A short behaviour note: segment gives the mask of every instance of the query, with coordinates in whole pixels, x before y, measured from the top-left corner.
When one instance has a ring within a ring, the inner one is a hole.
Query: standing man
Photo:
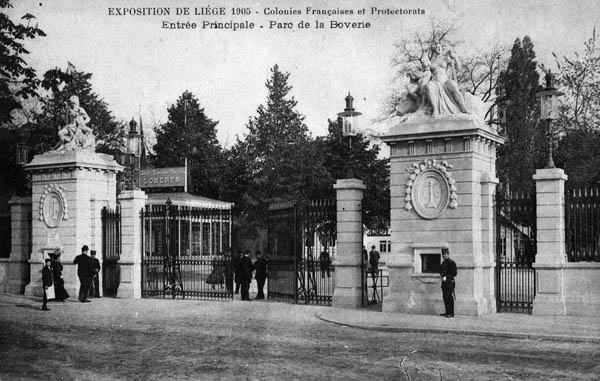
[[[324,246],[319,258],[321,274],[321,278],[325,278],[326,273],[328,278],[331,277],[330,272],[331,258],[326,246]]]
[[[91,302],[88,298],[88,293],[90,289],[92,281],[93,273],[92,269],[91,258],[87,256],[89,249],[85,244],[82,248],[82,253],[74,258],[73,263],[78,265],[77,273],[80,281],[80,286],[78,298],[80,302]]]
[[[371,247],[371,251],[369,254],[369,263],[372,277],[374,285],[378,275],[378,265],[380,257],[380,253],[377,251],[375,246],[374,245]]]
[[[99,272],[101,269],[100,263],[96,256],[96,251],[92,249],[90,253],[91,255],[91,265],[93,277],[93,281],[91,285],[90,293],[90,297],[100,298],[99,285]]]
[[[250,252],[249,250],[245,250],[242,257],[240,259],[240,272],[241,294],[241,299],[245,301],[250,301],[249,294],[249,288],[252,277],[252,273],[254,268],[253,264],[249,256]]]
[[[257,259],[254,264],[254,268],[256,269],[255,277],[257,282],[257,290],[258,288],[256,299],[264,299],[264,291],[263,291],[266,280],[268,276],[267,267],[267,261],[259,251],[256,252]]]
[[[442,248],[442,253],[443,261],[441,265],[440,272],[442,282],[441,286],[443,295],[443,299],[445,307],[445,313],[440,315],[450,318],[454,317],[454,298],[455,278],[457,274],[457,268],[456,264],[449,256],[449,252],[448,248]]]
[[[43,296],[43,302],[42,311],[49,311],[47,304],[48,297],[47,296],[47,291],[49,287],[52,287],[53,281],[51,265],[51,259],[47,258],[45,261],[42,271]]]

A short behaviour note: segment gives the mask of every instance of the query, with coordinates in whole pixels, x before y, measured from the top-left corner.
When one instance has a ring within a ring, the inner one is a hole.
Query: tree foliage
[[[157,133],[157,141],[154,147],[155,154],[152,158],[153,165],[157,167],[179,167],[183,166],[187,157],[192,181],[190,183],[189,192],[195,194],[218,199],[220,189],[219,180],[223,162],[221,147],[216,136],[216,127],[218,123],[207,116],[196,97],[190,92],[186,90],[168,110],[168,121],[161,125]]]
[[[498,173],[500,180],[514,190],[525,190],[532,184],[532,176],[537,168],[543,166],[544,137],[541,129],[538,125],[539,107],[536,93],[540,90],[539,77],[533,44],[529,37],[525,36],[522,40],[517,38],[513,45],[508,65],[500,74],[497,87],[498,104],[505,111],[506,117],[503,127],[507,140],[504,146],[498,150]]]
[[[583,53],[575,52],[572,57],[556,58],[559,69],[557,85],[564,94],[560,99],[559,117],[555,123],[554,133],[558,138],[558,148],[555,156],[556,164],[565,170],[569,177],[569,186],[580,186],[597,185],[600,180],[600,54],[597,44],[597,37],[595,29],[591,37],[585,42]]]
[[[24,46],[25,41],[46,35],[37,25],[33,26],[34,16],[30,14],[26,14],[20,18],[27,24],[14,23],[5,12],[0,12],[0,123],[11,122],[11,112],[22,107],[20,98],[25,98],[36,96],[36,92],[39,81],[33,68],[28,65],[23,57],[30,53]],[[0,9],[12,8],[10,0],[0,0]]]
[[[334,196],[333,185],[336,179],[341,179],[351,177],[361,179],[367,187],[363,196],[363,225],[369,229],[387,229],[390,219],[389,159],[379,159],[379,145],[371,145],[367,137],[359,134],[353,137],[343,137],[340,120],[329,121],[329,132],[323,143],[323,154],[324,160],[323,164],[329,174],[329,179],[323,183],[324,192],[329,192]]]

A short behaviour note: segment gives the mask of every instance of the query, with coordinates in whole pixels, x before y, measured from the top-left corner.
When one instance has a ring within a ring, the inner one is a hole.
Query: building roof
[[[231,210],[233,203],[212,199],[200,196],[193,195],[183,192],[174,192],[172,193],[148,193],[147,196],[146,205],[161,205],[166,203],[167,199],[170,199],[173,205],[182,206],[197,207],[209,209],[216,209]]]

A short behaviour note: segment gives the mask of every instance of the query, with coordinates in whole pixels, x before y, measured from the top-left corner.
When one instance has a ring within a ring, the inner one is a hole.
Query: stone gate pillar
[[[102,252],[101,221],[101,211],[104,206],[114,208],[116,204],[116,173],[124,169],[109,155],[96,153],[90,150],[74,150],[70,151],[53,151],[36,156],[25,168],[31,173],[32,183],[32,248],[29,260],[31,279],[25,290],[25,295],[41,296],[42,292],[40,271],[49,252],[62,249],[61,261],[63,265],[63,277],[66,289],[73,299],[78,295],[79,282],[76,267],[73,263],[74,257],[81,253],[81,247],[86,244],[90,250],[96,250],[99,257]]]
[[[564,290],[564,272],[566,261],[565,238],[564,184],[568,177],[562,169],[555,168],[538,169],[533,177],[536,183],[537,246],[537,252],[534,267],[536,269],[537,285],[536,295],[533,304],[533,314],[540,315],[566,315],[566,308]]]
[[[333,306],[341,308],[360,308],[362,304],[362,280],[361,276],[363,231],[362,222],[362,203],[363,193],[366,188],[362,180],[356,179],[338,180],[334,186],[336,190],[337,220],[337,249],[333,263],[335,267],[335,288],[333,296]]]
[[[493,197],[497,183],[495,167],[497,146],[504,142],[497,132],[475,116],[463,114],[436,117],[420,116],[395,125],[383,139],[390,147],[391,229],[392,251],[387,264],[389,269],[390,293],[383,299],[383,312],[437,314],[444,312],[439,271],[442,248],[448,248],[451,256],[457,265],[455,313],[461,315],[479,315],[495,312],[494,276],[495,258]]]
[[[121,219],[122,251],[118,264],[120,267],[121,280],[117,296],[125,298],[141,298],[141,286],[142,278],[141,274],[142,246],[142,224],[140,212],[144,208],[147,197],[144,191],[139,190],[123,191],[118,198],[121,209]]]

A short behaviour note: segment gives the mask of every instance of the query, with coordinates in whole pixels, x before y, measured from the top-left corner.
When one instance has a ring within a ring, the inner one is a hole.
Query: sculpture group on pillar
[[[90,119],[87,113],[79,104],[79,98],[74,95],[69,98],[69,102],[67,105],[67,124],[60,129],[58,133],[60,141],[55,148],[55,150],[60,152],[64,151],[83,150],[95,150],[95,138],[91,128],[86,125],[89,123]]]
[[[457,115],[480,114],[480,107],[477,103],[483,103],[471,94],[461,92],[455,78],[455,73],[461,69],[461,63],[454,53],[450,51],[443,53],[440,42],[433,42],[430,47],[430,58],[425,58],[422,67],[413,69],[408,72],[409,82],[406,86],[406,91],[404,95],[396,106],[396,112],[398,116],[415,115],[423,115],[435,118],[450,115]]]

